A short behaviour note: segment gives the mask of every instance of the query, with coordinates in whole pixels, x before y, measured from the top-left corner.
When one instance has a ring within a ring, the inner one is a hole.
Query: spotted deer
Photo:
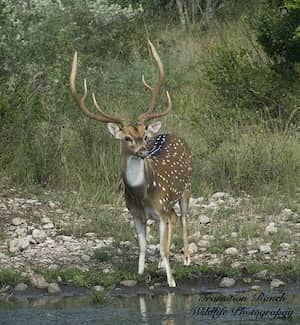
[[[125,199],[127,207],[133,216],[140,249],[139,254],[138,273],[143,275],[145,264],[146,240],[146,223],[148,217],[159,221],[160,243],[161,260],[159,266],[165,268],[169,287],[176,287],[169,262],[169,252],[174,224],[176,224],[177,216],[173,207],[178,201],[180,208],[184,247],[184,265],[190,265],[190,258],[188,246],[188,229],[187,212],[189,204],[191,175],[192,170],[191,161],[191,155],[188,145],[180,138],[172,134],[166,133],[155,135],[161,129],[161,122],[157,121],[149,124],[150,120],[156,119],[167,115],[172,109],[170,94],[166,90],[167,106],[162,112],[154,112],[161,88],[165,79],[164,69],[159,56],[153,44],[148,41],[151,54],[158,73],[158,82],[153,86],[148,85],[143,75],[142,80],[145,89],[152,93],[148,109],[146,113],[139,115],[135,124],[130,124],[121,118],[105,113],[98,103],[94,94],[92,96],[94,105],[98,112],[97,114],[89,110],[86,105],[87,91],[87,82],[84,78],[84,93],[82,97],[78,94],[76,86],[77,64],[77,52],[74,53],[70,78],[71,92],[76,102],[85,115],[92,119],[102,122],[108,123],[108,129],[113,136],[121,141],[121,174],[125,187]]]

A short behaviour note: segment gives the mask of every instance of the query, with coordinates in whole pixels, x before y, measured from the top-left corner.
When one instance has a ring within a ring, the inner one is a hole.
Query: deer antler
[[[151,42],[152,41],[148,40],[148,43],[150,47],[151,53],[158,71],[158,80],[157,84],[153,87],[150,86],[145,80],[144,75],[142,75],[142,81],[146,89],[148,89],[152,94],[148,109],[148,111],[138,117],[138,123],[144,123],[149,120],[152,119],[161,117],[167,115],[170,111],[172,106],[170,97],[168,92],[166,92],[168,103],[167,109],[165,111],[158,113],[153,113],[155,108],[156,102],[159,96],[162,84],[163,84],[165,79],[165,75],[162,63],[158,54],[154,46]]]
[[[72,67],[70,77],[70,82],[71,92],[76,102],[80,108],[83,112],[85,114],[89,117],[95,120],[107,123],[112,122],[112,123],[116,123],[122,126],[126,125],[127,124],[123,119],[116,117],[114,117],[106,113],[101,109],[96,100],[94,93],[92,95],[94,104],[97,109],[101,114],[102,115],[98,115],[90,111],[87,107],[85,101],[87,97],[87,83],[85,78],[84,81],[84,93],[82,97],[80,97],[77,91],[76,85],[77,65],[77,51],[75,51],[73,58]]]

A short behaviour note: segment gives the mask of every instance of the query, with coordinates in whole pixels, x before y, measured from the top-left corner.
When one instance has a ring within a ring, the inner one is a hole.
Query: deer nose
[[[143,159],[147,157],[149,153],[149,151],[144,147],[143,147],[136,152],[136,156]]]

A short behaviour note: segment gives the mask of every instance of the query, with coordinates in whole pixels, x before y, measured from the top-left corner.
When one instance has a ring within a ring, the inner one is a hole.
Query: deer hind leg
[[[184,265],[190,265],[189,242],[188,244],[188,223],[187,214],[189,205],[190,193],[187,189],[183,194],[183,195],[179,202],[181,213],[181,219],[182,229],[184,248]]]
[[[144,272],[145,263],[146,243],[146,225],[144,216],[141,212],[137,211],[135,211],[131,214],[133,214],[135,226],[139,244],[139,259],[138,270],[138,274],[142,275]]]
[[[169,233],[168,218],[166,215],[165,218],[160,217],[160,226],[159,224],[160,232],[160,249],[161,257],[165,267],[167,276],[167,279],[169,287],[176,287],[176,284],[173,277],[170,266],[169,259],[169,245],[168,241]]]
[[[170,217],[168,221],[168,257],[169,259],[169,254],[172,241],[172,240],[174,229],[176,226],[177,221],[178,217],[174,209],[171,209],[170,213]],[[160,258],[160,260],[158,264],[158,268],[165,268],[165,265],[162,258]]]

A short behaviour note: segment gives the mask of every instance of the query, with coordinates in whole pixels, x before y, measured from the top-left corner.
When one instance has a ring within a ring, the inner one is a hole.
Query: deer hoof
[[[190,260],[190,256],[185,256],[184,259],[184,266],[186,266],[190,265],[191,261]]]
[[[168,281],[169,288],[170,287],[176,287],[176,284],[174,279],[171,279],[171,281]]]

